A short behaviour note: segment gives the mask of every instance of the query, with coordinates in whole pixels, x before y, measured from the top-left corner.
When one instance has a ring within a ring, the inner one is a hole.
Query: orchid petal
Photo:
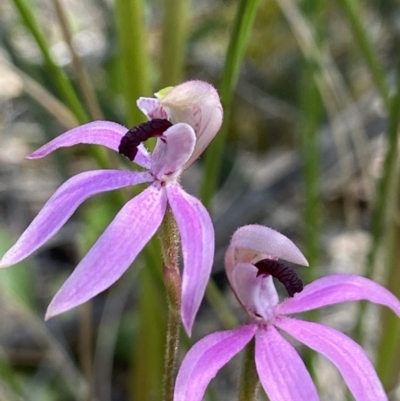
[[[279,297],[273,282],[272,276],[265,276],[263,275],[257,276],[258,270],[254,265],[247,263],[238,263],[233,270],[231,285],[238,299],[246,311],[251,316],[257,320],[261,319],[267,321],[274,316],[276,307],[279,302]]]
[[[287,318],[282,318],[276,321],[276,325],[302,343],[321,354],[331,361],[339,370],[356,401],[386,401],[387,397],[380,381],[370,360],[365,352],[358,344],[342,333],[332,328],[320,324],[308,322]]]
[[[16,243],[4,256],[0,262],[0,267],[6,267],[17,263],[35,251],[57,232],[65,223],[83,201],[92,196],[99,193],[145,182],[151,182],[153,179],[151,174],[116,170],[97,170],[82,173],[75,176],[67,181],[55,192]]]
[[[106,289],[119,279],[157,230],[165,213],[167,200],[164,189],[152,185],[127,203],[124,206],[80,263],[55,296],[49,306],[46,315],[46,319],[70,309],[87,301]]]
[[[195,316],[200,306],[211,272],[213,262],[215,241],[214,236],[214,230],[210,216],[205,208],[198,199],[188,194],[177,184],[168,184],[166,188],[169,202],[174,216],[176,220],[181,238],[183,259],[182,292],[182,302],[181,311],[183,324],[188,334],[190,335]]]
[[[181,122],[186,123],[193,127],[197,138],[195,150],[185,165],[185,169],[189,167],[200,155],[212,140],[220,128],[222,123],[223,113],[222,106],[217,92],[213,86],[203,81],[194,80],[188,81],[176,86],[169,90],[165,96],[160,99],[160,103],[168,110],[172,123],[177,123]]]
[[[157,143],[152,155],[151,170],[154,176],[159,179],[163,179],[165,177],[169,177],[173,178],[181,172],[183,166],[192,154],[196,141],[196,137],[193,128],[187,124],[182,123],[178,123],[167,129],[164,133],[162,137],[157,140]]]
[[[157,119],[169,119],[167,112],[162,105],[159,100],[154,98],[140,97],[137,101],[137,105],[140,110],[145,114],[148,120]]]
[[[38,159],[46,156],[59,148],[73,146],[79,144],[90,144],[101,145],[118,152],[118,148],[122,138],[128,130],[127,128],[115,122],[103,121],[95,121],[80,126],[70,130],[49,142],[27,156],[27,159]],[[146,168],[150,166],[150,155],[142,144],[138,148],[138,153],[134,161],[139,165]]]
[[[320,401],[314,384],[303,362],[293,346],[288,343],[277,331],[272,325],[267,328],[262,330],[260,329],[256,334],[255,354],[256,368],[262,385],[267,395],[271,401]]]
[[[176,381],[174,397],[174,401],[201,401],[208,385],[222,367],[246,346],[252,338],[257,329],[257,325],[247,325],[233,330],[220,332],[216,332],[202,339],[193,346],[186,355],[179,370]]]
[[[389,307],[400,317],[400,301],[389,291],[380,285],[366,278],[360,276],[347,274],[336,274],[321,278],[305,286],[302,292],[294,294],[294,297],[284,301],[277,308],[277,314],[287,314],[303,312],[321,307],[343,302],[363,300],[367,300],[371,302]]]
[[[234,233],[227,251],[225,255],[225,267],[229,279],[231,282],[231,273],[237,262],[255,263],[264,258],[278,259],[278,258],[301,265],[309,265],[304,256],[294,243],[288,238],[282,234],[270,228],[259,225],[248,225],[240,228]]]

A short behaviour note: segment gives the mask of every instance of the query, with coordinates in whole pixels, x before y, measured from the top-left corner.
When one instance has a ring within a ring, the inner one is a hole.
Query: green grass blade
[[[134,349],[132,369],[130,374],[131,376],[131,399],[145,401],[162,400],[161,388],[162,376],[164,364],[164,353],[166,325],[165,318],[166,314],[164,294],[158,290],[158,286],[155,280],[154,274],[148,266],[145,266],[140,273],[140,286],[139,317],[140,325],[136,340],[133,345]],[[156,266],[161,270],[160,265]]]
[[[151,88],[149,79],[150,65],[146,49],[146,34],[144,14],[143,8],[144,2],[140,0],[116,0],[116,22],[118,31],[120,46],[120,55],[122,84],[126,107],[126,116],[129,126],[136,124],[144,119],[143,115],[136,105],[136,100],[141,96],[147,96],[151,94]]]
[[[400,298],[400,279],[399,258],[400,228],[398,220],[392,217],[398,215],[400,207],[399,161],[398,142],[398,136],[400,109],[400,60],[397,75],[397,92],[393,100],[389,120],[388,150],[385,162],[385,173],[381,180],[378,192],[379,196],[374,215],[372,231],[372,244],[368,260],[369,275],[373,275],[377,259],[378,247],[384,235],[386,245],[385,249],[387,255],[384,259],[387,269],[386,287]],[[385,309],[381,317],[382,326],[377,355],[377,370],[386,389],[390,390],[394,387],[399,375],[400,365],[398,356],[400,351],[400,321],[392,312]]]
[[[368,258],[366,276],[370,278],[373,277],[375,263],[377,255],[378,246],[383,235],[388,217],[386,206],[390,197],[394,196],[393,189],[393,181],[396,169],[396,165],[398,152],[398,134],[400,115],[400,63],[399,61],[397,77],[397,90],[396,95],[392,98],[389,117],[389,124],[387,142],[388,142],[387,151],[384,164],[384,173],[378,184],[376,205],[373,213],[371,230],[372,238],[372,243]]]
[[[306,59],[303,63],[303,68],[300,89],[300,105],[302,113],[301,134],[301,153],[303,161],[303,175],[305,195],[304,220],[305,220],[306,256],[311,266],[307,270],[307,282],[313,281],[316,277],[316,267],[318,263],[319,256],[320,236],[320,188],[320,154],[318,132],[322,122],[323,114],[323,110],[322,103],[318,87],[315,81],[315,76],[320,73],[318,64],[314,60]],[[309,15],[309,19],[313,26],[317,37],[323,36],[320,34],[323,21],[322,14],[325,6],[318,0],[308,0],[304,2],[305,12]],[[317,38],[316,42],[322,42]]]
[[[81,94],[89,111],[91,119],[98,120],[104,119],[102,112],[98,103],[96,95],[88,73],[81,59],[75,50],[71,39],[73,39],[68,18],[63,5],[59,0],[53,0],[53,2],[60,24],[66,44],[67,44],[72,57],[72,64],[74,69]]]
[[[397,90],[395,95],[391,100],[391,104],[389,118],[389,124],[387,136],[387,151],[384,163],[383,174],[378,183],[376,192],[377,198],[372,216],[371,233],[371,246],[367,258],[367,262],[365,276],[369,278],[373,278],[376,266],[378,252],[386,231],[390,217],[388,205],[392,202],[393,196],[396,196],[395,185],[392,184],[396,178],[395,173],[398,154],[398,134],[400,115],[400,59],[397,68]],[[366,308],[366,304],[364,301],[360,306],[355,327],[355,336],[358,342],[362,344],[363,334],[363,318]]]
[[[219,179],[222,162],[222,156],[224,149],[230,119],[231,107],[234,92],[237,82],[246,45],[248,41],[256,13],[258,0],[241,0],[238,7],[225,60],[224,68],[219,90],[224,111],[224,121],[220,131],[207,150],[205,156],[203,179],[201,189],[201,198],[206,207],[209,207]]]
[[[400,352],[400,321],[397,315],[387,308],[382,308],[380,336],[377,351],[376,369],[384,387],[389,392],[394,389],[398,380],[400,369],[400,362],[399,358]],[[400,226],[396,221],[393,235],[391,236],[390,247],[388,250],[388,258],[386,258],[388,269],[388,276],[386,280],[386,287],[395,295],[400,299],[400,271],[398,262],[400,255]],[[399,201],[395,210],[399,211]]]
[[[320,68],[317,62],[311,59],[304,59],[303,64],[300,89],[300,103],[302,119],[301,123],[300,148],[303,164],[303,176],[305,203],[303,212],[305,225],[304,235],[305,241],[305,255],[310,265],[307,269],[305,279],[306,283],[314,281],[317,277],[321,232],[321,226],[320,167],[321,157],[320,153],[318,131],[322,123],[323,109],[318,86],[315,81],[315,77],[320,73]],[[303,5],[304,13],[307,15],[316,37],[316,46],[320,47],[323,38],[322,32],[325,4],[317,0],[304,0]],[[314,363],[315,353],[305,348],[303,358],[311,374],[315,377]],[[307,320],[317,321],[320,311],[316,310],[308,313]]]
[[[361,6],[359,1],[349,0],[338,0],[350,23],[357,46],[363,57],[370,71],[376,86],[386,106],[388,111],[390,107],[389,89],[386,80],[384,70],[378,56],[375,51],[367,30],[363,25],[360,17],[363,13]]]
[[[25,25],[26,25],[41,51],[49,72],[53,79],[57,87],[61,97],[65,101],[80,123],[88,122],[88,117],[71,83],[66,75],[60,67],[55,62],[53,58],[48,44],[34,16],[32,8],[26,4],[26,0],[13,0]]]
[[[182,80],[183,73],[187,39],[187,21],[190,4],[188,0],[164,0],[164,7],[161,50],[161,61],[160,65],[161,71],[161,77],[160,88],[176,85]]]

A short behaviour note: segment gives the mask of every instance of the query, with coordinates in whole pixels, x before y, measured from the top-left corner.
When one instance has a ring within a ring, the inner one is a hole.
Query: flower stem
[[[255,361],[255,342],[254,337],[251,342],[246,347],[244,356],[243,360],[243,364],[240,382],[239,389],[239,394],[238,401],[252,401],[256,400],[259,385],[259,381],[258,374],[256,370]]]
[[[163,276],[166,289],[168,305],[167,329],[164,368],[163,391],[163,401],[173,401],[174,386],[176,370],[177,355],[179,340],[181,320],[180,316],[181,298],[181,279],[178,265],[179,247],[179,237],[176,222],[169,206],[160,229],[160,236],[163,259]]]

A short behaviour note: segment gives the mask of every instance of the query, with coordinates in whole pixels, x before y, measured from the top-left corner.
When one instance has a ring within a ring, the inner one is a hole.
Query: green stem
[[[388,144],[387,151],[384,163],[384,173],[378,183],[376,192],[377,196],[376,204],[373,211],[371,233],[372,236],[370,249],[367,259],[367,264],[365,276],[371,279],[374,275],[379,246],[384,235],[388,220],[390,216],[388,212],[387,203],[396,194],[393,187],[393,181],[395,177],[397,155],[398,149],[398,134],[400,114],[400,59],[397,68],[397,90],[395,96],[392,98],[390,108],[388,134]],[[355,338],[361,343],[363,338],[362,327],[362,323],[366,308],[366,304],[364,301],[360,306],[355,327]]]
[[[160,88],[177,84],[181,81],[183,74],[187,36],[187,19],[190,5],[190,1],[186,0],[163,0],[164,8],[162,33],[161,64],[160,62],[161,74]]]
[[[238,401],[254,401],[256,400],[259,384],[259,380],[258,375],[255,364],[255,342],[254,337],[246,347],[243,362],[242,370],[239,388],[239,394]]]
[[[377,360],[376,365],[378,374],[381,379],[385,389],[389,392],[394,389],[399,376],[400,368],[400,320],[392,311],[387,308],[383,308],[381,318],[381,334],[377,350]],[[400,298],[400,271],[399,267],[400,253],[400,223],[399,219],[400,213],[400,183],[399,179],[400,173],[400,153],[397,151],[396,164],[397,168],[392,180],[393,194],[387,201],[388,214],[396,217],[390,219],[388,232],[385,237],[385,252],[386,256],[384,265],[388,266],[388,273],[385,281],[387,289],[393,293],[398,298]]]
[[[94,399],[93,365],[93,356],[92,352],[93,346],[93,336],[92,313],[92,302],[90,301],[80,307],[79,314],[80,314],[79,318],[80,322],[79,331],[79,345],[78,343],[79,351],[80,363],[82,371],[87,381],[88,385],[88,390],[86,398],[87,401],[93,401]]]
[[[164,361],[163,354],[165,343],[164,335],[166,328],[165,319],[166,313],[165,302],[162,292],[158,291],[158,284],[155,279],[158,273],[161,277],[160,270],[161,264],[156,262],[156,265],[150,265],[148,257],[140,273],[138,286],[139,290],[138,306],[132,311],[133,319],[138,321],[139,326],[134,336],[133,359],[129,375],[130,397],[131,400],[151,401],[156,400],[160,400],[162,395],[161,388]],[[155,272],[156,267],[159,271]]]
[[[365,59],[378,90],[383,99],[388,111],[390,108],[390,103],[389,88],[386,81],[384,71],[370,39],[369,38],[369,32],[364,27],[361,19],[362,11],[360,2],[352,0],[338,0],[350,22],[354,37],[358,48]]]
[[[394,388],[399,377],[400,365],[400,321],[397,315],[387,308],[382,309],[381,324],[381,335],[377,350],[377,354],[376,369],[384,387],[389,392]],[[396,227],[390,242],[389,256],[386,261],[389,267],[389,273],[386,282],[386,288],[400,299],[400,271],[398,263],[400,256],[400,227],[399,222],[395,222]],[[400,210],[398,206],[397,214]]]
[[[231,105],[240,70],[241,65],[245,50],[257,10],[258,0],[241,0],[237,10],[236,16],[225,60],[224,68],[219,91],[224,111],[224,121],[220,131],[211,144],[205,154],[205,158],[203,178],[201,189],[201,198],[206,207],[210,206],[211,200],[213,195],[216,190],[222,164],[222,158],[227,134],[228,126],[230,121]]]
[[[146,34],[144,14],[143,10],[144,2],[140,0],[115,0],[116,16],[120,45],[121,70],[123,90],[125,98],[127,122],[131,127],[144,119],[143,115],[136,105],[137,99],[141,96],[145,96],[150,95],[151,91],[149,80],[150,63],[148,59],[146,48]]]
[[[179,237],[176,222],[169,207],[168,208],[162,224],[159,235],[160,236],[164,267],[163,268],[163,274],[167,294],[168,304],[167,333],[166,341],[165,358],[163,388],[163,401],[173,401],[175,377],[176,373],[177,358],[181,321],[180,313],[181,303],[181,279],[178,265],[179,255]]]
[[[88,121],[88,117],[73,87],[64,72],[56,63],[53,58],[48,44],[34,16],[32,8],[26,4],[25,0],[13,0],[25,24],[31,33],[37,44],[40,49],[49,71],[61,95],[69,106],[69,107],[81,124]]]
[[[320,234],[321,225],[320,220],[321,215],[320,210],[320,155],[318,129],[321,123],[322,111],[322,105],[318,87],[315,81],[315,77],[319,72],[319,68],[318,63],[311,59],[304,59],[301,84],[300,103],[303,117],[301,131],[301,153],[303,160],[303,175],[305,194],[305,201],[304,214],[305,226],[306,250],[305,254],[310,264],[306,271],[306,283],[314,281],[317,276],[317,268],[319,260]],[[304,10],[313,26],[316,37],[316,44],[320,46],[322,39],[323,16],[322,12],[324,5],[318,0],[308,0],[303,2]],[[315,377],[313,365],[315,353],[307,348],[304,354],[304,360],[310,373]],[[308,313],[307,319],[314,321],[318,319],[319,311],[315,310]]]
[[[179,341],[181,321],[179,308],[169,305],[168,309],[167,332],[166,348],[165,353],[164,376],[163,387],[164,401],[173,401],[175,377],[176,373],[177,357]]]

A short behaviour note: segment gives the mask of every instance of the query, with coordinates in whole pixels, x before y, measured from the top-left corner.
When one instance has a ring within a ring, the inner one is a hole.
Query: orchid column
[[[97,121],[75,128],[56,138],[28,156],[28,160],[42,158],[57,149],[83,143],[103,145],[124,155],[146,171],[99,170],[81,173],[73,177],[61,186],[45,205],[17,242],[4,256],[0,262],[0,268],[15,264],[30,255],[56,233],[84,200],[95,194],[142,183],[149,183],[148,188],[127,202],[54,297],[47,310],[46,319],[59,314],[85,302],[106,289],[121,277],[162,224],[160,233],[164,260],[164,276],[167,289],[170,315],[167,354],[167,369],[165,383],[165,400],[172,399],[175,359],[181,317],[186,331],[190,335],[195,317],[203,297],[210,274],[214,255],[214,231],[209,214],[199,200],[186,193],[179,184],[180,175],[197,159],[217,133],[222,123],[222,109],[217,92],[211,85],[201,81],[189,81],[172,88],[168,88],[156,94],[157,98],[140,98],[137,104],[150,121],[130,130],[114,122]],[[153,153],[149,154],[141,142],[151,137],[157,137],[157,142]],[[183,262],[183,272],[181,277],[178,264],[179,243],[181,243]]]

